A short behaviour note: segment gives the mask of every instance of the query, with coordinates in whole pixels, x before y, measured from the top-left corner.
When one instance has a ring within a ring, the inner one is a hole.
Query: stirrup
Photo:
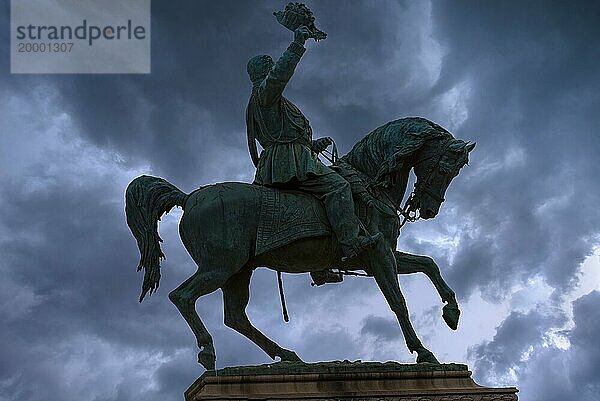
[[[379,232],[372,235],[362,236],[357,237],[353,244],[350,246],[342,245],[342,249],[345,255],[341,259],[342,263],[353,259],[368,248],[372,247],[383,235]]]
[[[320,271],[312,272],[310,274],[313,281],[310,286],[318,286],[323,285],[327,283],[338,283],[343,281],[343,277],[341,273],[335,272],[331,269],[328,269]]]

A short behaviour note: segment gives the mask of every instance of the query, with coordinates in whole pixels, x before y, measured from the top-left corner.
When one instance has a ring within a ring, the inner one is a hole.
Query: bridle
[[[451,140],[447,140],[438,147],[443,150],[437,152],[433,155],[418,161],[413,167],[414,167],[434,157],[438,157],[436,161],[427,171],[425,180],[421,183],[418,178],[413,190],[403,205],[401,210],[397,210],[398,215],[401,219],[400,226],[401,229],[406,222],[415,222],[421,218],[420,212],[417,206],[423,194],[427,194],[435,200],[440,203],[444,202],[444,198],[430,188],[431,183],[436,174],[439,170],[439,166],[444,155],[449,148]]]

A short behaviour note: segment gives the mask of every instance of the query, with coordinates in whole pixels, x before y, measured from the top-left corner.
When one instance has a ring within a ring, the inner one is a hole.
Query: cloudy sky
[[[433,256],[461,303],[463,315],[457,332],[450,331],[440,318],[441,304],[425,276],[399,277],[416,330],[441,361],[468,363],[480,385],[517,386],[526,401],[594,400],[600,390],[600,163],[600,89],[599,2],[533,1],[312,1],[308,3],[317,16],[317,25],[330,35],[324,42],[311,43],[286,93],[309,116],[316,136],[333,136],[343,154],[370,129],[403,116],[423,116],[441,124],[461,139],[478,141],[470,164],[452,184],[438,218],[404,227],[397,249]],[[152,73],[148,75],[10,75],[9,70],[9,1],[0,0],[0,273],[0,401],[181,400],[183,391],[204,371],[196,362],[195,340],[166,294],[196,270],[177,233],[180,209],[164,217],[160,229],[167,260],[163,262],[163,280],[159,292],[140,305],[137,301],[142,276],[135,271],[139,250],[124,221],[124,190],[131,180],[141,174],[162,176],[188,193],[200,185],[221,181],[251,181],[254,171],[246,149],[244,111],[250,89],[244,66],[251,56],[265,52],[278,57],[293,35],[275,22],[272,12],[283,8],[286,2],[154,1],[152,5]],[[348,359],[413,362],[391,312],[371,279],[349,278],[342,284],[311,288],[309,275],[284,276],[291,323],[281,320],[275,273],[262,269],[254,273],[249,315],[260,329],[308,361]],[[269,358],[245,338],[222,325],[222,296],[217,292],[202,298],[197,306],[215,340],[218,367],[269,362]]]

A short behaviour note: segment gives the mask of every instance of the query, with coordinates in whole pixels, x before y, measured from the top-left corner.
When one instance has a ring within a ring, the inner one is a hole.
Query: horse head
[[[444,200],[445,193],[453,178],[459,174],[461,168],[468,163],[468,155],[474,148],[476,144],[453,138],[436,139],[426,142],[416,155],[413,169],[417,178],[414,191],[409,200],[409,208],[414,211],[418,210],[421,218],[428,219],[435,217],[438,213],[441,205]]]
[[[341,158],[341,163],[347,163],[365,176],[369,187],[375,191],[383,194],[398,210],[404,217],[402,224],[407,221],[415,221],[420,217],[427,219],[435,217],[438,213],[446,191],[452,180],[464,165],[468,163],[468,154],[475,148],[475,143],[470,143],[454,138],[452,134],[439,125],[421,117],[408,117],[389,122],[375,129],[356,144],[349,153]],[[417,177],[415,189],[400,209],[400,204],[404,196],[411,168]]]

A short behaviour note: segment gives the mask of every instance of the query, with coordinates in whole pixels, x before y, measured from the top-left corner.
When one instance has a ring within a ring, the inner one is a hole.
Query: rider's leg
[[[359,235],[360,229],[360,222],[355,213],[350,184],[337,173],[333,172],[328,174],[320,176],[311,176],[307,179],[298,183],[297,188],[301,190],[312,194],[323,200],[328,218],[333,230],[342,246],[342,251],[346,257],[354,257],[366,248],[374,244],[376,240],[380,235],[378,232],[375,236],[365,235]]]

